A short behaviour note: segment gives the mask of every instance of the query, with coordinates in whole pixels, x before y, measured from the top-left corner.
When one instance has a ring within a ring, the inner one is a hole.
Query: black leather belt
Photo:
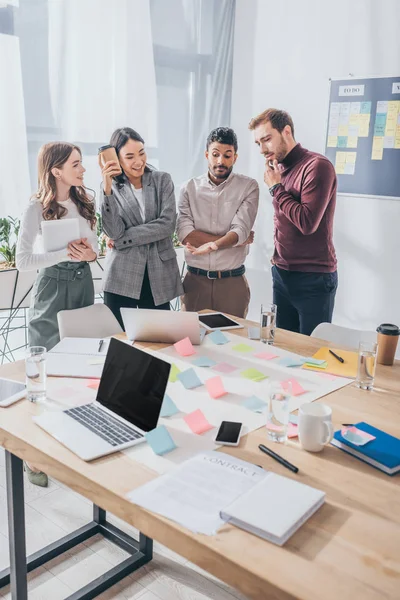
[[[223,271],[209,271],[189,266],[187,268],[189,272],[196,275],[205,276],[209,279],[217,279],[242,276],[245,272],[245,266],[243,265],[235,269]]]

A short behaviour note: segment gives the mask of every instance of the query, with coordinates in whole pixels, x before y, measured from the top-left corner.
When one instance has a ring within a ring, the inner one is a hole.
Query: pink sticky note
[[[266,352],[260,352],[253,355],[256,357],[265,360],[270,360],[276,358],[279,356],[272,353]]]
[[[227,392],[224,387],[222,380],[220,376],[217,376],[206,380],[205,385],[210,396],[215,399],[219,398],[228,393]]]
[[[90,380],[86,387],[96,390],[98,389],[100,384],[100,380]]]
[[[318,374],[321,378],[325,378],[326,380],[330,380],[332,381],[337,379],[338,377],[334,375],[327,373],[318,373]]]
[[[288,423],[287,433],[287,437],[289,438],[293,438],[298,436],[298,426],[292,423]],[[276,425],[272,423],[268,423],[268,430],[277,431],[281,432],[282,428],[282,427],[278,425]]]
[[[292,390],[292,394],[293,396],[297,396],[306,393],[306,391],[296,379],[292,378],[282,382],[282,385],[283,389],[288,390],[290,386],[289,384],[291,384]]]
[[[184,418],[184,420],[193,432],[199,435],[211,429],[213,429],[213,425],[209,423],[201,410],[199,409],[188,414]]]
[[[195,352],[195,351],[189,337],[187,337],[174,344],[174,347],[180,356],[190,356],[196,353]]]
[[[224,373],[230,373],[238,369],[235,367],[227,363],[223,362],[212,367],[213,370]]]

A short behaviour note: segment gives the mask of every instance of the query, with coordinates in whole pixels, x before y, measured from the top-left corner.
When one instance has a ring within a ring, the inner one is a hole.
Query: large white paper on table
[[[181,465],[172,472],[162,476],[129,493],[128,498],[131,502],[153,512],[166,517],[184,526],[194,532],[212,535],[225,523],[220,516],[220,512],[227,506],[267,476],[267,472],[259,467],[222,453],[212,452],[206,452],[195,456]]]
[[[49,351],[52,353],[76,354],[85,355],[92,355],[102,357],[106,356],[109,347],[110,339],[92,338],[85,338],[65,337]],[[102,342],[100,352],[99,349],[101,340]]]

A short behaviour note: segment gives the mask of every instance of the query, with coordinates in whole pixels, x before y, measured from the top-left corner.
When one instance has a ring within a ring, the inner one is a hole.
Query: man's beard
[[[223,170],[218,170],[217,171],[215,167],[213,168],[209,168],[209,170],[213,177],[220,180],[224,180],[228,178],[232,171],[233,167],[227,168]]]

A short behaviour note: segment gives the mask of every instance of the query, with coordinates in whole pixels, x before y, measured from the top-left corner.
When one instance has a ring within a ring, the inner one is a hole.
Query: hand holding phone
[[[236,422],[226,421],[222,421],[215,440],[217,444],[232,446],[238,446],[240,440],[240,436],[242,428],[242,423]]]

